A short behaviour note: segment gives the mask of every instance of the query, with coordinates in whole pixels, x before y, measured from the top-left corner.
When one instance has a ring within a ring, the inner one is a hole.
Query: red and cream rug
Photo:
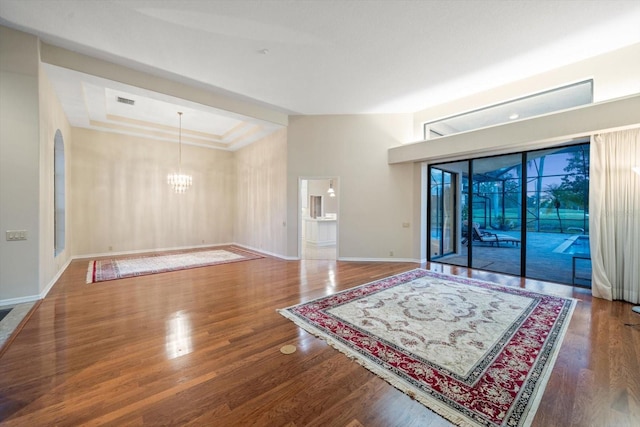
[[[575,305],[575,300],[507,287],[477,280],[416,269],[278,311],[307,331],[325,340],[334,347],[448,420],[461,426],[525,426],[531,423],[550,374]]]
[[[201,267],[261,258],[264,256],[234,247],[230,248],[159,255],[125,259],[93,260],[89,262],[87,274],[86,283],[93,283],[130,277]]]

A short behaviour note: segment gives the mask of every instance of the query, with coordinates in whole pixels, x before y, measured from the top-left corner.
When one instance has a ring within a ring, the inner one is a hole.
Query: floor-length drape
[[[594,137],[591,144],[589,207],[590,242],[592,257],[592,292],[594,296],[611,300],[624,300],[634,303],[640,303],[640,176],[631,169],[640,165],[640,128],[598,135]]]

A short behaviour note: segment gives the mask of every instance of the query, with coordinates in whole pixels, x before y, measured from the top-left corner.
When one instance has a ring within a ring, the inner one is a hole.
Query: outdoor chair
[[[479,224],[473,222],[472,233],[472,241],[476,241],[480,242],[489,243],[493,246],[495,243],[499,248],[501,242],[505,243],[509,243],[516,246],[519,246],[520,242],[519,238],[504,234],[498,234],[483,230],[480,231]],[[463,241],[463,244],[468,244],[468,240],[466,237]]]

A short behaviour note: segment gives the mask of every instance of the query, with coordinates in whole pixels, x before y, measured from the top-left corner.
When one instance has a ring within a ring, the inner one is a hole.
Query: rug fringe
[[[439,415],[457,426],[464,427],[480,427],[484,425],[476,422],[471,419],[451,410],[447,406],[428,396],[422,395],[414,386],[399,378],[385,369],[363,358],[349,349],[345,346],[314,327],[302,321],[285,309],[276,309],[277,312],[307,332],[323,340],[332,347],[348,357],[374,374],[380,377],[397,389],[406,394],[411,398],[423,404],[426,408]]]
[[[86,284],[90,284],[93,283],[93,275],[95,263],[95,261],[90,261],[88,267],[86,277]]]

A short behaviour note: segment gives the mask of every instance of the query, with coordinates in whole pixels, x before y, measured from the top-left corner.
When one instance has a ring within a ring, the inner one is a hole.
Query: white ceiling
[[[279,0],[92,0],[0,0],[0,23],[40,36],[44,42],[188,84],[194,82],[216,93],[265,105],[283,112],[298,114],[332,114],[412,112],[540,73],[640,41],[640,1],[524,1],[314,0],[301,1]],[[175,111],[160,102],[181,106],[179,99],[160,99],[153,93],[136,93],[134,88],[114,88],[112,82],[93,80],[58,69],[52,79],[56,87],[75,85],[74,92],[103,92],[107,98],[120,90],[139,96],[145,111],[128,116],[125,106],[107,104],[104,114],[137,121],[170,123]],[[234,128],[233,119],[245,123],[244,118],[222,116],[226,124],[214,124],[213,116],[223,112],[204,109],[200,114],[210,114],[211,127],[198,130],[219,138]],[[84,118],[74,117],[81,108],[80,99],[61,100],[71,121],[97,120],[87,111]],[[189,113],[196,116],[203,106],[195,105]],[[228,138],[216,141],[227,146]]]

